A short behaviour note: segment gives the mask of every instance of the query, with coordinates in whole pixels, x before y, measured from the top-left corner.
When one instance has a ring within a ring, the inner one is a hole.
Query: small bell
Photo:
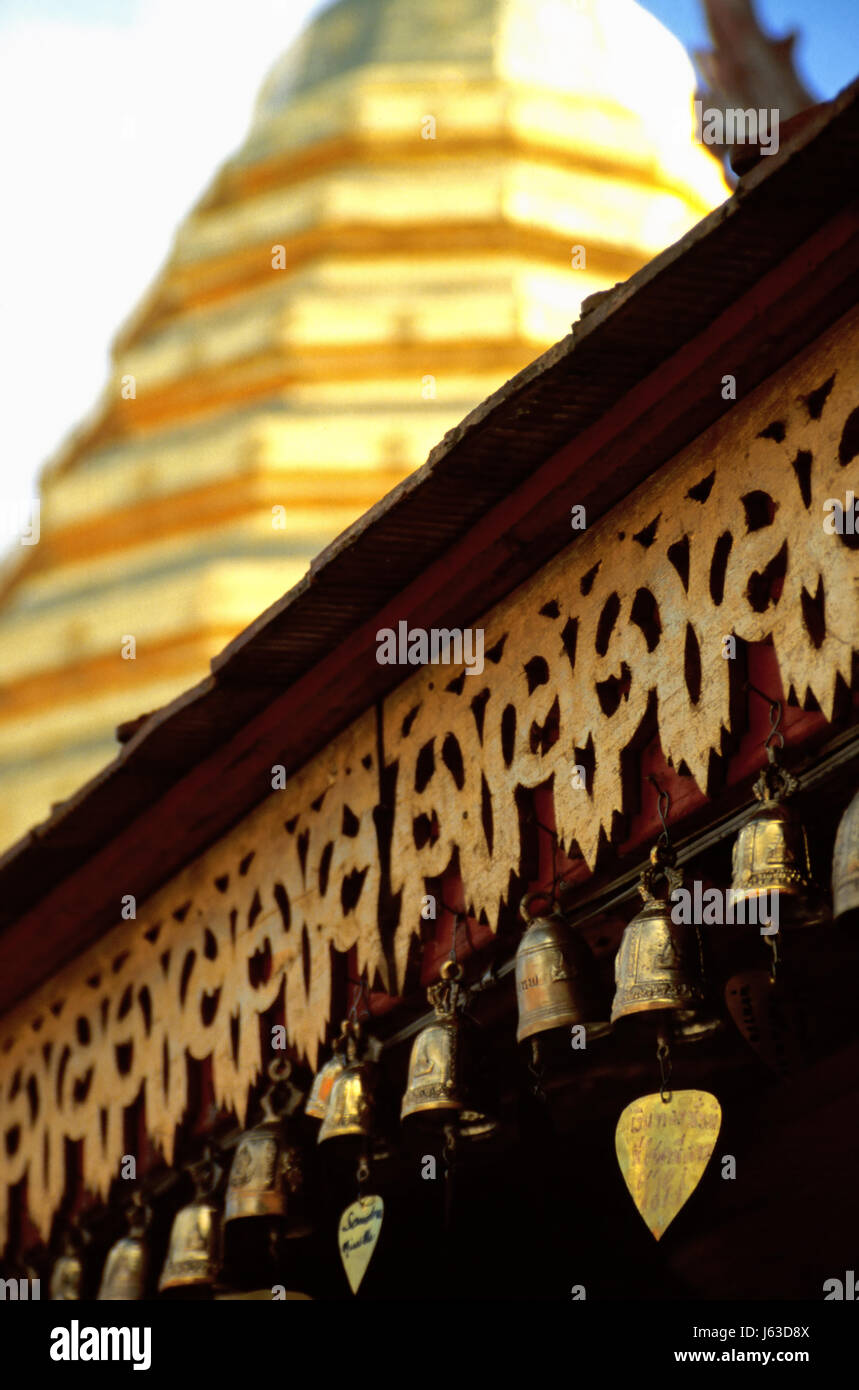
[[[579,933],[571,930],[555,903],[549,916],[531,917],[530,903],[542,894],[531,894],[523,898],[520,909],[528,925],[516,951],[515,972],[518,1012],[517,1043],[548,1030],[582,1023],[589,1041],[610,1031],[607,1004],[603,999],[593,955]]]
[[[50,1300],[55,1301],[80,1301],[81,1291],[83,1276],[83,1266],[80,1256],[72,1252],[67,1252],[57,1258],[52,1270],[50,1280]]]
[[[301,1101],[301,1093],[290,1085],[288,1105],[279,1114],[274,1111],[273,1097],[276,1086],[288,1080],[290,1064],[277,1061],[270,1065],[268,1075],[272,1084],[262,1097],[263,1121],[241,1136],[232,1162],[227,1189],[224,1218],[225,1224],[246,1218],[286,1216],[290,1198],[300,1192],[303,1178],[299,1150],[288,1142],[284,1118]]]
[[[325,1117],[332,1087],[337,1078],[342,1074],[345,1066],[344,1052],[346,1037],[345,1032],[341,1031],[341,1037],[335,1042],[333,1054],[314,1077],[310,1093],[305,1106],[305,1112],[309,1117],[321,1120]]]
[[[699,927],[673,922],[669,902],[654,895],[653,889],[659,877],[666,880],[670,894],[682,885],[682,872],[674,868],[672,850],[656,845],[651,853],[650,862],[642,872],[639,887],[645,905],[626,927],[615,961],[616,990],[611,1012],[611,1021],[642,1014],[655,1014],[654,1024],[661,1026],[667,1013],[670,1017],[674,1036],[681,1040],[691,1041],[707,1036],[721,1026],[720,1019],[708,1011]]]
[[[52,1269],[49,1284],[49,1296],[51,1301],[79,1301],[82,1297],[83,1275],[83,1263],[79,1248],[79,1242],[82,1237],[80,1231],[76,1228],[74,1234],[68,1233],[65,1240],[63,1252],[56,1260]]]
[[[137,1192],[128,1214],[130,1226],[129,1235],[119,1240],[111,1247],[106,1260],[97,1297],[99,1301],[128,1301],[144,1299],[148,1259],[144,1236],[151,1214]]]
[[[738,834],[732,853],[732,897],[736,921],[738,905],[748,924],[769,919],[780,928],[815,925],[823,921],[826,915],[820,892],[812,877],[805,831],[793,808],[784,802],[798,787],[798,781],[776,762],[774,747],[767,746],[768,761],[754,785],[754,795],[761,804]]]
[[[167,1257],[159,1281],[159,1292],[181,1292],[186,1295],[205,1294],[211,1291],[220,1270],[222,1257],[221,1244],[220,1210],[208,1199],[216,1188],[222,1173],[208,1154],[201,1162],[190,1166],[189,1170],[195,1182],[195,1194],[193,1202],[179,1210],[173,1220]]]
[[[859,792],[857,792],[842,816],[836,835],[832,871],[832,887],[833,915],[836,920],[845,924],[859,923]]]
[[[374,1063],[358,1057],[359,1025],[349,1020],[343,1025],[346,1053],[346,1065],[333,1082],[328,1100],[327,1109],[318,1133],[317,1142],[321,1143],[334,1138],[369,1137],[372,1131],[375,1106],[376,1069]]]
[[[418,1114],[448,1124],[455,1113],[476,1121],[478,1114],[468,1096],[468,1056],[463,1044],[463,1021],[460,1015],[465,996],[460,984],[463,974],[462,967],[449,960],[442,966],[440,983],[429,987],[427,995],[435,1010],[436,1018],[421,1030],[415,1039],[410,1056],[407,1087],[401,1104],[401,1120]]]

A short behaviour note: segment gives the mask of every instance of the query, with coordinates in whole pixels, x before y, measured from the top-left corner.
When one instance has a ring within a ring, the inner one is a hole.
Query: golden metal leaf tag
[[[623,1110],[616,1129],[616,1151],[622,1174],[637,1208],[654,1236],[658,1241],[699,1183],[714,1149],[721,1125],[721,1108],[715,1095],[697,1090],[672,1091],[670,1100],[664,1103],[659,1094],[647,1095],[634,1101]]]
[[[384,1211],[384,1201],[379,1195],[361,1197],[345,1209],[341,1216],[338,1233],[338,1241],[341,1257],[352,1292],[356,1293],[362,1281],[379,1237]]]
[[[786,996],[772,981],[769,972],[764,969],[750,969],[734,975],[728,982],[725,989],[725,999],[733,1020],[743,1037],[769,1067],[782,1076],[789,1076],[800,1068],[803,1060],[798,1030],[799,1025],[796,1010]]]

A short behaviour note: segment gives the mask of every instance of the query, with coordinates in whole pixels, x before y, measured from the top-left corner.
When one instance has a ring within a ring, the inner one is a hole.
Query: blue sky
[[[323,4],[320,0],[0,0],[0,176],[4,207],[0,231],[0,503],[24,502],[33,495],[37,470],[92,407],[106,381],[110,342],[163,263],[176,226],[201,194],[219,165],[243,140],[261,81],[271,64]],[[798,58],[805,81],[821,97],[832,96],[859,72],[859,0],[757,0],[766,27],[777,36],[799,28]],[[700,0],[648,0],[646,5],[690,50],[707,44]],[[409,4],[432,4],[432,0],[404,0]]]
[[[802,35],[798,52],[805,79],[824,97],[832,96],[859,73],[859,0],[772,0],[756,0],[756,8],[766,28],[778,37],[794,28]],[[0,26],[13,20],[40,19],[108,24],[119,27],[135,24],[146,7],[148,0],[0,0]],[[701,0],[642,0],[643,4],[682,40],[689,50],[705,43],[707,36]],[[284,0],[283,9],[310,12],[324,7],[325,0],[309,4],[299,0]],[[236,4],[237,22],[241,23],[242,5]],[[414,0],[414,3],[432,3],[432,0]],[[184,0],[174,0],[180,8]]]
[[[823,99],[833,96],[859,74],[859,0],[786,0],[756,0],[755,7],[764,29],[775,37],[781,37],[793,30],[800,33],[795,52],[798,68],[807,86]],[[640,0],[644,5],[683,42],[689,51],[709,45],[703,5],[699,0]]]

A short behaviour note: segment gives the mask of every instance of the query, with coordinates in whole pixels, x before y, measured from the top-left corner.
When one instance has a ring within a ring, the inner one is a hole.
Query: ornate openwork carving
[[[331,1002],[331,951],[357,947],[359,968],[386,975],[376,926],[379,872],[373,809],[377,799],[376,720],[371,709],[224,838],[151,899],[135,921],[123,922],[4,1021],[0,1034],[0,1244],[7,1238],[8,1186],[28,1176],[28,1207],[32,1220],[46,1235],[65,1183],[64,1140],[82,1141],[83,1180],[88,1188],[105,1196],[124,1152],[123,1111],[143,1091],[148,1134],[171,1161],[176,1128],[187,1108],[187,1057],[210,1058],[216,1100],[244,1120],[250,1086],[261,1070],[259,1015],[272,1006],[285,976],[288,1040],[315,1065]]]
[[[722,657],[723,637],[773,642],[785,688],[811,693],[831,716],[838,677],[850,683],[852,653],[859,649],[859,538],[824,531],[824,501],[859,489],[859,404],[851,365],[859,348],[859,315],[853,315],[706,433],[485,617],[485,671],[474,677],[446,666],[420,668],[382,703],[384,763],[398,765],[390,857],[392,893],[403,895],[394,941],[398,981],[388,980],[379,922],[380,860],[374,811],[380,798],[376,711],[369,710],[244,821],[99,942],[7,1018],[0,1029],[0,1245],[6,1238],[9,1186],[27,1177],[29,1214],[45,1235],[64,1189],[64,1140],[82,1141],[83,1181],[105,1195],[123,1150],[122,1109],[143,1094],[148,1132],[169,1160],[187,1101],[187,1057],[210,1058],[216,1099],[244,1120],[249,1088],[261,1071],[259,1016],[271,1006],[284,978],[289,1042],[315,1066],[331,1000],[331,952],[357,948],[359,967],[399,988],[426,880],[443,873],[457,850],[468,901],[492,923],[521,859],[515,791],[553,778],[556,824],[565,848],[577,847],[590,865],[623,805],[622,764],[647,713],[655,714],[664,753],[706,787],[709,764],[730,725],[730,662]],[[586,768],[585,788],[573,785],[576,765]]]
[[[391,860],[392,892],[402,894],[402,917],[396,939],[396,963],[402,972],[426,879],[443,873],[457,849],[468,904],[492,924],[520,860],[519,826],[513,803],[517,786],[534,787],[552,776],[556,824],[564,848],[576,847],[590,866],[616,812],[624,812],[621,763],[653,700],[663,752],[676,768],[684,765],[704,790],[710,761],[730,727],[731,661],[722,657],[724,636],[774,645],[785,689],[813,693],[825,715],[831,717],[838,675],[850,685],[852,652],[859,646],[859,538],[824,531],[824,501],[859,488],[859,416],[854,363],[859,345],[859,319],[854,314],[849,333],[845,323],[722,419],[482,619],[486,658],[483,675],[468,675],[440,666],[421,668],[384,703],[385,761],[399,763]],[[585,790],[575,784],[574,766],[585,767]]]

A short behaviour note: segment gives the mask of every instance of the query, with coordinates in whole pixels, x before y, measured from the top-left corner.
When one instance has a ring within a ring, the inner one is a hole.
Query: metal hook
[[[778,942],[777,935],[769,935],[765,938],[772,955],[772,959],[770,973],[770,983],[774,985],[777,983],[777,968],[781,959],[778,947]]]
[[[359,1003],[363,999],[368,1017],[372,1015],[370,1004],[370,996],[366,980],[362,976],[359,980],[355,980],[351,977],[347,977],[350,984],[358,988],[360,992],[353,1000],[349,1010],[348,1019],[355,1023],[359,1022],[357,1012]]]
[[[775,700],[770,703],[770,731],[764,745],[768,753],[774,745],[774,741],[778,740],[777,746],[783,749],[785,740],[780,728],[783,711],[781,701]]]
[[[648,780],[653,784],[657,791],[657,812],[663,828],[658,841],[667,849],[670,844],[670,834],[667,822],[667,817],[671,804],[670,794],[660,786],[653,774],[648,774]]]
[[[660,1098],[663,1103],[669,1103],[671,1099],[671,1090],[666,1090],[671,1074],[672,1067],[669,1044],[665,1035],[660,1034],[657,1044],[657,1057],[660,1073]]]
[[[454,909],[451,905],[440,899],[442,907],[454,918],[454,923],[452,933],[450,960],[455,963],[457,962],[456,940],[457,933],[460,925],[464,927],[468,946],[473,954],[476,948],[471,937],[468,915],[464,910]]]
[[[528,1062],[528,1070],[533,1079],[532,1093],[538,1101],[545,1101],[546,1097],[542,1083],[545,1075],[545,1067],[538,1037],[531,1037],[530,1058]]]
[[[777,747],[784,748],[784,736],[780,729],[783,710],[782,702],[763,692],[750,681],[745,681],[744,688],[753,692],[769,703],[770,732],[765,741],[764,746],[768,752],[774,744],[774,740],[778,739]]]
[[[526,819],[532,820],[538,827],[548,834],[550,834],[557,844],[557,828],[548,826],[540,820],[532,806],[526,813]]]
[[[563,884],[563,880],[558,870],[556,861],[559,842],[557,828],[546,824],[539,819],[532,806],[526,813],[526,819],[533,821],[539,828],[552,837],[553,843],[553,850],[552,854],[553,866],[552,897],[556,896],[559,885]]]
[[[457,964],[457,934],[459,926],[461,920],[465,920],[465,914],[458,909],[454,909],[441,898],[442,907],[453,917],[452,935],[451,933],[450,963]]]
[[[283,1057],[276,1057],[269,1062],[267,1069],[267,1075],[269,1080],[276,1085],[288,1080],[292,1072],[292,1063],[287,1059]]]

